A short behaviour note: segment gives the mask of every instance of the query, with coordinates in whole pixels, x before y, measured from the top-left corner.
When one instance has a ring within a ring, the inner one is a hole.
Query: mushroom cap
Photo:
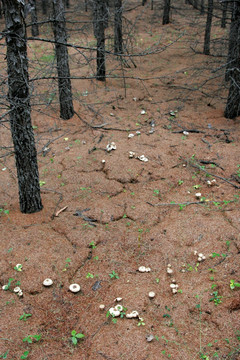
[[[16,287],[12,290],[16,293],[17,293],[21,291],[21,288],[20,287]]]
[[[131,132],[128,136],[128,138],[130,138],[134,137],[134,134],[132,133]]]
[[[199,192],[194,195],[198,198],[199,198],[203,195]]]
[[[43,282],[43,285],[47,287],[52,285],[53,283],[53,282],[50,278],[46,278]]]
[[[126,318],[130,318],[128,319],[133,318],[133,316],[131,312],[130,314],[126,314]]]
[[[136,317],[140,316],[139,315],[138,311],[134,310],[131,312],[132,317],[136,318]]]
[[[105,305],[104,304],[100,304],[99,307],[100,310],[104,310],[105,309]]]
[[[167,272],[168,274],[172,274],[173,272],[174,271],[170,268],[167,268]]]
[[[168,268],[172,268],[170,267],[173,265],[169,264],[167,266]]]
[[[75,293],[79,292],[81,288],[79,284],[72,284],[69,286],[69,290],[74,293]]]
[[[2,290],[7,290],[8,289],[8,285],[3,285],[2,288]]]
[[[179,291],[175,288],[173,290],[172,288],[172,293],[175,294]]]
[[[170,288],[172,288],[172,289],[176,288],[176,284],[172,283],[170,284]]]
[[[146,272],[150,272],[151,270],[150,266],[149,268],[148,266],[145,270]]]
[[[119,304],[117,305],[116,305],[114,309],[121,312],[123,310],[123,306]]]
[[[122,299],[122,297],[117,297],[115,300],[115,301],[120,302]]]
[[[110,307],[109,312],[112,316],[116,317],[120,316],[120,311],[115,308],[111,308]]]
[[[138,269],[139,272],[146,272],[146,270],[145,266],[140,266]]]
[[[204,255],[201,253],[199,253],[198,256],[202,258]]]
[[[202,257],[198,257],[198,262],[201,262],[203,260]]]
[[[155,296],[155,292],[151,291],[152,292],[149,292],[148,296],[149,294],[149,298],[154,298]]]
[[[23,293],[21,289],[17,294],[20,298],[21,297],[23,296]]]

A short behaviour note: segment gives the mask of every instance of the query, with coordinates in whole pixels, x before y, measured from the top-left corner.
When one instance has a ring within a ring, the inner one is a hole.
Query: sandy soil
[[[67,359],[96,360],[223,359],[240,360],[240,291],[238,287],[230,289],[230,280],[240,283],[239,256],[240,252],[239,231],[240,226],[239,213],[240,178],[239,157],[239,119],[229,121],[222,116],[227,94],[223,80],[223,70],[211,71],[224,65],[227,46],[218,40],[227,36],[227,30],[219,28],[220,19],[215,19],[212,34],[212,56],[201,55],[205,18],[181,0],[172,13],[172,24],[162,27],[161,22],[161,7],[157,3],[153,12],[149,6],[134,8],[136,3],[129,1],[125,14],[125,27],[134,30],[134,37],[126,36],[132,54],[151,48],[149,56],[134,57],[122,66],[111,55],[107,56],[108,79],[105,84],[87,80],[73,80],[74,106],[77,114],[69,122],[59,119],[56,82],[35,82],[32,115],[39,155],[39,168],[44,209],[39,213],[26,215],[19,212],[17,181],[13,154],[6,155],[11,150],[2,148],[0,152],[0,203],[3,210],[0,219],[1,238],[0,285],[10,284],[7,290],[0,290],[0,358],[7,359],[60,360]],[[51,46],[33,41],[29,44],[30,70],[31,78],[49,73],[54,65]],[[95,68],[94,59],[85,65],[82,54],[71,49],[71,72],[73,76],[91,75]],[[8,124],[1,124],[1,146],[12,146]],[[91,26],[84,26],[81,44],[94,44]],[[123,298],[117,303],[122,305],[121,317],[112,317],[108,310],[117,305],[116,297]],[[72,330],[85,335],[74,346],[71,336]],[[73,295],[68,289],[71,283],[80,283],[81,291]],[[90,14],[76,11],[76,19],[89,20]],[[44,278],[51,278],[54,284],[48,288],[42,285]],[[112,47],[112,28],[108,28],[108,48]],[[70,42],[80,41],[78,33],[71,32]],[[20,298],[13,290],[19,284],[24,295]],[[134,310],[140,313],[136,319],[125,317]],[[107,153],[106,148],[112,141],[117,148]],[[140,266],[150,267],[150,271],[143,273],[138,271]],[[168,46],[165,50],[154,53],[152,45],[157,49]],[[170,284],[177,284],[177,292],[173,294]],[[50,28],[43,28],[46,36],[50,36]],[[145,163],[139,159],[142,154],[148,159]],[[13,268],[22,263],[22,272]],[[125,82],[115,76],[128,76]],[[149,292],[155,292],[154,298],[149,298]],[[198,261],[199,253],[206,258]],[[104,310],[98,309],[101,304],[106,305]],[[129,159],[129,151],[136,153]],[[57,211],[68,207],[57,216]],[[173,272],[168,274],[168,263]],[[28,336],[31,343],[22,340]]]

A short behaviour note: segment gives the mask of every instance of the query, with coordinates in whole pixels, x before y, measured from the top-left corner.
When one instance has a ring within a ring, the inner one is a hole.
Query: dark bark
[[[116,54],[122,54],[123,52],[123,46],[122,41],[123,43],[122,36],[122,0],[114,0],[115,9],[114,16],[114,50]]]
[[[85,0],[85,12],[89,11],[88,10],[88,0]]]
[[[237,1],[235,1],[232,6],[232,12],[230,30],[229,34],[228,55],[227,63],[226,67],[225,78],[226,81],[229,81],[232,74],[231,69],[235,66],[234,63],[236,59],[237,47],[237,43],[239,28],[239,20],[237,17],[238,9],[238,5]]]
[[[151,10],[153,10],[153,6],[154,0],[151,0]]]
[[[164,0],[163,18],[162,23],[163,25],[168,24],[169,24],[170,20],[170,12],[171,4],[171,0]]]
[[[201,0],[200,10],[200,14],[203,15],[204,15],[205,11],[205,1],[203,0]]]
[[[222,7],[223,5],[222,13],[221,26],[222,28],[226,28],[226,20],[227,14],[228,2],[223,2]]]
[[[70,8],[70,0],[65,0],[65,4],[66,8]]]
[[[93,19],[94,35],[97,40],[97,74],[96,76],[97,80],[101,81],[105,81],[106,79],[105,56],[105,29],[108,25],[108,1],[106,0],[94,0],[93,3]]]
[[[197,9],[198,9],[198,0],[194,0],[193,5],[194,8]]]
[[[29,0],[29,2],[31,6],[31,18],[32,24],[31,28],[32,36],[37,36],[39,35],[39,31],[37,15],[36,0]]]
[[[0,17],[1,19],[3,15],[2,6],[2,2],[0,0]]]
[[[208,0],[208,9],[206,25],[205,32],[204,43],[204,47],[203,52],[205,55],[209,55],[210,53],[210,43],[211,27],[212,23],[213,7],[213,0]]]
[[[147,1],[148,0],[142,0],[142,6],[144,6]]]
[[[42,12],[45,16],[47,14],[48,10],[48,0],[42,0],[41,4],[42,2]]]
[[[53,8],[53,30],[56,43],[55,46],[55,50],[57,62],[58,82],[58,87],[60,107],[60,117],[66,120],[70,119],[74,115],[74,111],[72,97],[72,90],[71,85],[69,64],[68,57],[68,51],[67,46],[61,43],[67,43],[67,36],[65,22],[64,7],[63,0],[52,0]]]
[[[238,1],[234,1],[233,6],[230,32],[229,39],[229,50],[232,43],[233,47],[229,53],[228,59],[228,63],[227,76],[230,81],[229,93],[225,110],[224,115],[227,119],[228,118],[232,119],[240,115],[240,4]]]
[[[27,57],[26,29],[23,14],[24,14],[23,3],[15,0],[3,0],[4,14],[6,25],[7,62],[8,72],[8,88],[9,86],[8,98],[10,105],[10,123],[15,155],[15,160],[16,164],[18,181],[20,210],[24,213],[33,213],[41,210],[43,206],[41,201],[36,149],[34,135],[31,122],[31,113],[29,87],[28,62]]]

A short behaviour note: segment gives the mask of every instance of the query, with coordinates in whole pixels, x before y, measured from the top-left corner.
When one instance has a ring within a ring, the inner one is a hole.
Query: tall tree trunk
[[[2,2],[0,0],[0,17],[1,19],[3,14],[2,13]]]
[[[43,206],[41,201],[36,149],[34,135],[31,122],[31,113],[29,87],[28,62],[27,57],[26,28],[23,16],[24,12],[24,1],[19,2],[15,0],[2,0],[4,9],[4,14],[6,25],[7,62],[8,70],[8,88],[9,86],[8,98],[10,105],[10,120],[12,137],[13,141],[18,180],[20,210],[24,213],[33,213],[41,210]]]
[[[97,80],[101,81],[105,81],[106,79],[105,56],[105,29],[108,25],[108,8],[107,10],[108,1],[106,0],[94,0],[93,3],[93,18],[94,36],[96,37],[97,41],[97,74],[96,76]]]
[[[88,0],[85,0],[85,12],[89,11],[88,10]]]
[[[229,92],[226,106],[224,116],[231,119],[236,117],[240,115],[240,4],[238,1],[234,1],[233,6],[231,24],[230,32],[229,37],[229,51],[232,44],[232,48],[228,55],[228,62],[227,77],[230,82]]]
[[[171,4],[171,0],[164,0],[163,18],[162,23],[163,25],[168,24],[169,24],[170,20],[170,12]]]
[[[151,0],[151,10],[153,10],[153,6],[154,0]]]
[[[205,31],[204,44],[204,48],[203,52],[205,55],[209,55],[210,53],[210,41],[211,27],[212,23],[213,7],[213,0],[208,0],[208,9],[206,25]]]
[[[37,15],[36,0],[29,0],[29,2],[31,6],[31,15],[32,27],[31,25],[32,36],[37,36],[39,35],[39,31]]]
[[[122,0],[114,0],[115,9],[114,16],[114,50],[116,54],[121,54],[123,53],[122,34]]]
[[[226,28],[226,20],[227,14],[228,2],[223,2],[222,7],[223,5],[222,13],[221,26],[222,28]]]
[[[148,0],[142,0],[142,6],[144,6],[147,1]]]
[[[70,0],[65,0],[65,4],[66,8],[70,8]]]
[[[233,2],[232,9],[231,22],[229,36],[228,53],[227,66],[226,64],[225,80],[229,82],[231,75],[232,77],[232,72],[231,72],[234,66],[234,63],[236,59],[236,49],[238,36],[239,28],[239,20],[236,15],[236,14],[238,10],[238,6],[236,1]]]
[[[200,10],[200,14],[203,15],[204,15],[205,11],[205,1],[203,0],[201,0]]]
[[[47,14],[48,10],[48,0],[42,0],[41,4],[42,2],[42,12],[45,16]]]
[[[74,115],[74,111],[72,97],[72,92],[69,66],[67,46],[62,44],[67,43],[67,35],[66,31],[65,22],[64,7],[63,0],[52,0],[53,8],[53,30],[56,43],[55,48],[57,63],[58,81],[58,85],[60,108],[60,117],[66,120],[70,119]]]
[[[193,5],[194,8],[197,9],[198,9],[198,0],[194,0]]]

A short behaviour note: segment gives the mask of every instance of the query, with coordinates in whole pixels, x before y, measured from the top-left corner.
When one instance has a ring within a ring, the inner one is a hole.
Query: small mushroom
[[[142,273],[145,272],[146,272],[146,270],[145,266],[140,266],[138,269],[138,271]]]
[[[105,305],[104,304],[100,304],[99,307],[100,310],[104,310],[105,309]]]
[[[131,151],[129,151],[129,158],[134,158],[135,156],[135,152]]]
[[[151,342],[154,338],[155,337],[151,334],[147,335],[146,338],[147,342]]]
[[[185,131],[183,131],[183,135],[188,136],[189,134],[189,132]]]
[[[43,285],[46,287],[48,287],[52,285],[53,283],[53,282],[50,278],[47,278],[43,281]]]
[[[72,284],[69,286],[69,290],[74,293],[75,293],[79,292],[81,288],[79,284]]]
[[[17,294],[20,298],[21,297],[23,296],[23,293],[21,289]]]
[[[148,292],[150,293],[148,294],[150,299],[154,298],[155,296],[155,292],[151,291],[152,292]]]
[[[16,287],[13,289],[14,293],[17,293],[21,291],[21,288],[20,287]]]
[[[169,274],[173,274],[173,270],[171,268],[167,268],[167,273]]]
[[[177,285],[173,283],[171,283],[170,286],[170,288],[174,289],[174,287],[175,289]]]
[[[142,156],[138,156],[138,158],[139,160],[144,162],[148,162],[148,158],[146,157],[144,156],[146,155],[140,155]]]
[[[6,290],[4,291],[8,290],[8,285],[3,285],[2,288],[2,290]]]
[[[145,270],[145,272],[150,272],[151,270],[150,266],[149,268],[148,266]]]
[[[128,138],[133,138],[134,136],[133,132],[132,134],[131,132],[128,136]]]
[[[120,302],[122,299],[122,297],[117,297],[115,300],[115,301]]]
[[[144,115],[146,112],[144,109],[141,111],[141,115]]]
[[[105,160],[104,158],[102,161],[102,162],[104,165],[106,161]]]
[[[140,135],[142,133],[140,131],[136,131],[136,135]]]
[[[172,288],[172,293],[175,294],[179,291],[175,288],[173,290]]]
[[[133,317],[132,313],[128,313],[130,314],[126,314],[126,318],[130,318],[128,319],[132,318],[133,318]]]
[[[195,194],[196,199],[197,198],[201,198],[202,194],[199,192]]]
[[[138,311],[135,310],[131,312],[132,317],[135,318],[139,316],[139,315]]]
[[[109,312],[112,316],[116,317],[120,316],[120,311],[118,310],[115,309],[117,308],[111,308],[110,307]]]
[[[116,310],[121,312],[123,310],[123,306],[119,304],[115,306],[115,308]]]

